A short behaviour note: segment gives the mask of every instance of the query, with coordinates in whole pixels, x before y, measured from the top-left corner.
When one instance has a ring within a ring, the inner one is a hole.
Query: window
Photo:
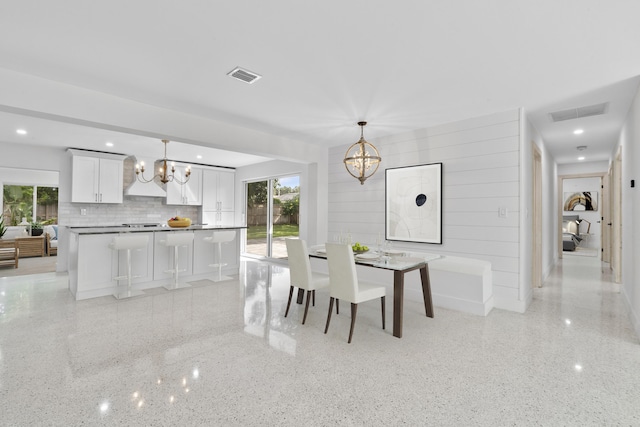
[[[19,224],[23,218],[30,222],[39,222],[45,224],[57,224],[58,212],[58,187],[8,185],[4,185],[3,190],[3,216],[5,220],[5,225],[9,225],[14,226]]]

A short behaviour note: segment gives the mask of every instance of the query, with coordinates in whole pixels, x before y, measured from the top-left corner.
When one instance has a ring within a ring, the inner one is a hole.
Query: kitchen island
[[[213,279],[218,272],[217,268],[210,265],[221,261],[224,265],[222,272],[227,275],[237,275],[239,271],[240,243],[241,231],[246,226],[214,226],[198,225],[182,228],[173,228],[160,225],[140,227],[112,226],[84,227],[69,227],[69,257],[68,261],[69,287],[76,300],[117,294],[119,284],[112,278],[126,274],[126,252],[112,250],[109,246],[115,235],[130,233],[144,233],[149,237],[147,247],[142,249],[132,251],[132,273],[135,277],[132,282],[133,289],[140,290],[166,286],[172,284],[173,274],[165,272],[173,267],[173,250],[160,243],[170,233],[193,233],[193,243],[180,249],[179,259],[180,279],[186,282],[205,279]],[[228,243],[223,244],[221,254],[217,254],[217,246],[206,241],[215,231],[236,230],[236,238]]]

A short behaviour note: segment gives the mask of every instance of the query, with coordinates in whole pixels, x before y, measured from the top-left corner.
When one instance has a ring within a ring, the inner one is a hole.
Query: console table
[[[32,257],[39,256],[44,258],[45,252],[45,240],[44,236],[29,236],[27,237],[17,237],[13,239],[0,239],[0,248],[13,248],[17,247],[19,251],[19,258]]]

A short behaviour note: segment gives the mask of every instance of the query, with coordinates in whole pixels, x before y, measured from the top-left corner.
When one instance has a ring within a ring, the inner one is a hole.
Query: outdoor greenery
[[[290,224],[280,224],[278,225],[274,225],[273,232],[273,238],[278,237],[299,236],[299,226]],[[266,225],[258,225],[256,226],[249,226],[247,229],[247,239],[262,239],[266,238]]]
[[[281,203],[281,209],[282,214],[289,216],[289,220],[290,224],[294,216],[298,214],[299,210],[299,194],[292,199],[285,201]]]
[[[33,200],[34,189],[37,189],[36,205],[58,205],[58,188],[54,187],[42,187],[9,185],[4,185],[3,192],[3,214],[7,221],[8,225],[14,226],[19,224],[22,218],[32,219],[34,211]],[[46,219],[37,217],[36,220],[41,221]]]

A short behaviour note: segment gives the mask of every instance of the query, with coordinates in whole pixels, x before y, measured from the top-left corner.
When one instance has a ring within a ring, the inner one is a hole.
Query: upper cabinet
[[[225,171],[209,169],[203,170],[203,197],[202,201],[203,211],[234,211],[235,172],[231,171]]]
[[[123,203],[123,162],[127,156],[118,154],[102,153],[71,149],[72,156],[72,192],[71,201],[82,203]]]
[[[194,168],[192,166],[190,177],[186,184],[182,185],[175,181],[171,181],[167,183],[167,195],[166,204],[171,205],[202,205],[202,181],[203,173],[202,169]],[[184,173],[188,165],[182,165],[176,164],[175,178],[181,181],[185,181]]]

